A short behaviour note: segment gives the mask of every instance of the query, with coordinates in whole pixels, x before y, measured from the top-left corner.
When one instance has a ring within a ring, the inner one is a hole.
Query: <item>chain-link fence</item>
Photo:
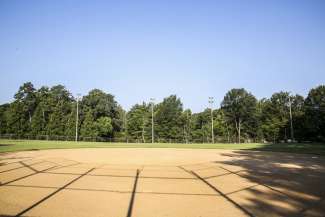
[[[29,135],[7,134],[0,134],[0,139],[13,140],[37,140],[60,141],[75,141],[75,136],[50,135]],[[152,143],[151,138],[143,140],[142,138],[122,137],[117,137],[113,138],[107,137],[91,137],[79,136],[77,141],[92,142],[100,142],[123,143]],[[211,137],[204,137],[200,139],[188,138],[182,138],[178,139],[172,138],[160,138],[156,136],[155,139],[155,143],[208,143],[212,143]],[[236,137],[221,137],[216,136],[214,139],[214,143],[235,143],[238,141]],[[251,143],[258,142],[265,142],[261,139],[257,139],[247,138],[243,137],[240,141],[244,143],[247,142]]]

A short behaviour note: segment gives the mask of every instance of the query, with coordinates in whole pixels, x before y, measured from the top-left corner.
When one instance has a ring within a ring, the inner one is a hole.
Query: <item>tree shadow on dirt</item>
[[[293,153],[310,154],[321,155],[325,156],[325,144],[323,143],[274,143],[276,144],[270,143],[266,143],[256,148],[248,149],[251,150],[262,151],[281,152]]]
[[[239,204],[255,216],[325,216],[325,157],[312,155],[306,155],[286,153],[239,150],[235,151],[230,154],[221,154],[230,158],[224,161],[215,161],[220,167],[229,171],[245,179],[258,184],[258,186],[243,190],[230,196],[238,200]],[[243,172],[234,172],[240,168]]]

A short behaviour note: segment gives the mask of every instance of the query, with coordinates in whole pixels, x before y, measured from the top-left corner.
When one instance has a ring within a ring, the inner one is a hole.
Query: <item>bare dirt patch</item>
[[[325,159],[317,156],[281,153],[257,152],[245,151],[182,149],[102,149],[80,149],[50,150],[10,153],[0,156],[0,192],[0,216],[96,216],[136,217],[183,216],[189,217],[242,216],[280,216],[325,216],[324,202],[325,196]]]

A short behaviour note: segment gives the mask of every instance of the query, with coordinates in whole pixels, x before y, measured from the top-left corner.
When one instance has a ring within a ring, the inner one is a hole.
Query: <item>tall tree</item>
[[[32,118],[36,106],[36,102],[35,89],[31,82],[27,82],[20,86],[18,92],[14,96],[15,101],[10,104],[8,117],[7,122],[7,132],[12,134],[25,135],[30,133]]]
[[[317,87],[312,89],[311,89],[305,101],[305,106],[304,104],[305,109],[306,127],[306,136],[308,140],[315,141],[325,141],[325,85],[321,85]]]
[[[70,92],[63,86],[61,85],[56,85],[51,88],[49,93],[48,104],[50,106],[49,117],[47,128],[47,134],[50,135],[62,136],[66,134],[65,133],[67,125],[68,116],[71,112],[72,107],[71,106],[72,101],[73,103],[73,99]]]
[[[0,134],[6,134],[7,132],[8,122],[7,124],[8,120],[8,114],[10,106],[11,105],[7,103],[7,104],[0,105]]]
[[[127,126],[128,134],[132,139],[136,139],[136,141],[140,141],[145,142],[151,137],[151,121],[149,120],[151,116],[150,111],[150,106],[145,103],[141,104],[137,104],[133,106],[127,114]]]
[[[93,112],[89,110],[84,113],[84,119],[82,123],[80,131],[80,135],[83,137],[95,137],[99,134],[96,131],[96,126],[95,122],[96,122],[92,113]]]
[[[21,102],[23,107],[23,112],[28,114],[28,120],[30,124],[31,124],[33,112],[34,112],[36,105],[36,98],[35,89],[32,83],[31,82],[27,82],[20,86],[20,87],[18,91],[15,95],[14,97],[16,101]]]
[[[192,116],[191,131],[191,136],[193,141],[194,139],[194,142],[209,142],[209,140],[211,136],[211,126],[210,119],[211,121],[210,113],[210,109],[206,109],[202,112],[193,114]]]
[[[181,118],[184,125],[183,126],[183,137],[185,142],[188,143],[191,139],[191,133],[192,127],[191,123],[192,117],[192,113],[190,109],[186,109],[182,114],[182,116]]]
[[[37,104],[33,116],[31,124],[31,134],[36,135],[46,135],[47,126],[49,118],[48,117],[51,109],[49,104],[49,100],[50,92],[48,87],[42,86],[44,87],[42,87],[36,91],[35,96],[36,94],[36,100]]]
[[[224,98],[221,105],[223,109],[227,119],[232,123],[234,124],[237,131],[238,137],[238,143],[242,142],[241,141],[241,133],[242,127],[245,123],[247,128],[251,121],[256,120],[256,105],[257,101],[255,97],[250,93],[248,93],[245,89],[241,88],[242,89],[233,89],[228,92],[227,93]]]
[[[157,135],[159,139],[167,140],[171,139],[172,140],[182,141],[183,137],[183,127],[184,125],[182,117],[183,107],[180,99],[175,95],[171,95],[170,97],[164,98],[164,100],[156,106],[154,119],[155,121],[155,135]]]
[[[106,93],[98,89],[93,89],[87,94],[89,95],[84,96],[81,102],[81,112],[82,116],[81,117],[82,125],[88,125],[86,126],[81,126],[81,129],[90,128],[88,129],[93,129],[92,125],[90,122],[91,116],[94,122],[95,122],[102,117],[107,117],[111,119],[112,130],[107,131],[107,134],[101,136],[112,137],[118,133],[122,130],[123,120],[123,111],[121,107],[117,103],[114,99],[114,96]],[[88,131],[83,130],[81,135],[89,135],[89,133],[84,133]],[[91,135],[99,135],[94,133]]]
[[[262,111],[260,118],[260,126],[263,132],[264,137],[266,140],[275,142],[281,140],[286,141],[291,138],[290,107],[291,105],[293,129],[292,127],[293,132],[296,131],[303,131],[301,124],[302,124],[303,108],[304,98],[299,95],[290,96],[289,92],[279,92],[273,94],[270,99],[266,99],[259,102]],[[301,137],[297,134],[297,138]]]

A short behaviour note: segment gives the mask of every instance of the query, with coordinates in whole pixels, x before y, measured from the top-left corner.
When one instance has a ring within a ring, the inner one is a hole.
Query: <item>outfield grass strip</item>
[[[266,143],[215,143],[214,144],[208,143],[198,144],[166,143],[120,143],[98,142],[85,142],[63,141],[56,141],[34,140],[8,140],[0,139],[0,144],[9,144],[5,146],[0,146],[0,152],[34,151],[48,149],[65,149],[88,148],[174,148],[197,149],[216,149],[239,150],[264,151],[277,152],[293,153],[310,154],[321,155],[325,155],[325,143],[280,143],[276,144]]]

